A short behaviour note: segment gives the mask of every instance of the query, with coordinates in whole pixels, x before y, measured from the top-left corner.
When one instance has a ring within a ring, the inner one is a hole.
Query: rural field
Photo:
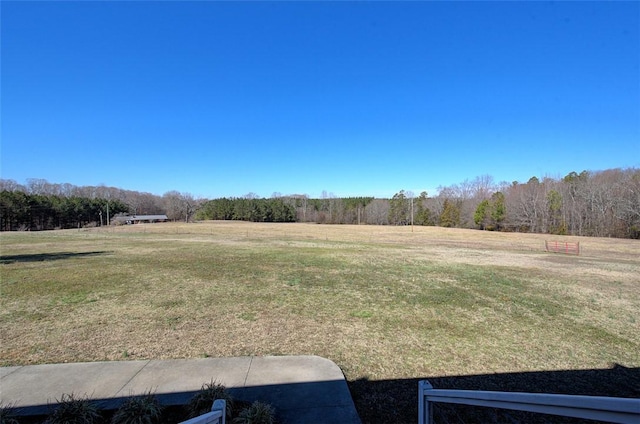
[[[319,355],[332,360],[344,371],[363,422],[416,422],[418,379],[429,378],[436,387],[472,388],[560,392],[640,397],[640,241],[632,240],[488,232],[427,227],[364,226],[301,224],[264,224],[237,222],[207,222],[190,224],[145,224],[107,228],[1,234],[0,366],[83,361],[182,358],[258,355]],[[545,253],[545,240],[580,242],[581,256]]]

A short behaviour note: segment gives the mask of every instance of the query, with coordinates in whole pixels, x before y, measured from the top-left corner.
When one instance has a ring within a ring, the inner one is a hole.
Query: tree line
[[[161,196],[149,193],[104,186],[75,186],[67,183],[63,184],[51,183],[43,179],[29,179],[24,186],[11,179],[0,179],[0,231],[17,230],[42,230],[72,228],[107,224],[107,216],[112,217],[118,214],[148,215],[165,214],[172,220],[191,221],[200,201],[189,194],[170,191]]]
[[[53,195],[31,194],[20,191],[14,191],[2,190],[0,194],[0,227],[1,231],[24,230],[44,230],[83,227],[96,224],[97,222],[106,223],[108,217],[107,213],[114,215],[128,211],[129,207],[121,201],[76,196],[64,197]]]
[[[437,196],[429,197],[424,193],[417,197],[401,190],[389,201],[388,223],[398,225],[406,224],[410,218],[409,206],[414,205],[414,222],[419,225],[436,225],[446,227],[473,228],[491,230],[624,238],[640,238],[640,169],[614,169],[596,172],[572,172],[561,178],[531,178],[525,183],[516,182],[495,184],[491,176],[485,175],[464,183],[438,188]]]
[[[370,197],[352,197],[346,198],[326,197],[319,199],[309,198],[305,195],[299,195],[283,196],[276,193],[270,198],[259,198],[253,194],[238,198],[220,198],[207,201],[202,204],[196,214],[196,219],[205,220],[237,220],[257,222],[308,222],[346,224],[364,223],[364,209],[374,199]]]
[[[262,198],[244,197],[242,198],[224,198],[216,199],[204,202],[197,212],[196,218],[200,220],[236,220],[256,222],[295,222],[295,209],[291,204],[286,202],[281,198],[274,198],[268,199]]]
[[[640,238],[640,169],[630,168],[599,171],[572,172],[561,178],[533,177],[526,182],[495,183],[489,174],[449,186],[439,186],[435,196],[401,190],[390,198],[356,197],[341,198],[325,191],[320,198],[311,198],[306,195],[282,195],[276,192],[269,198],[260,198],[252,193],[236,198],[198,199],[187,193],[171,191],[161,196],[103,186],[78,187],[67,184],[52,184],[40,179],[28,180],[25,187],[11,180],[0,180],[1,230],[67,228],[99,222],[100,211],[105,214],[105,200],[131,214],[165,214],[172,220],[186,221],[212,219],[237,220],[260,222],[310,222],[334,224],[407,225],[426,225],[487,230],[630,238]]]

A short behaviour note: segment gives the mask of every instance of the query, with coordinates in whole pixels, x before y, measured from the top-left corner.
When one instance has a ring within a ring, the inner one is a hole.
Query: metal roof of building
[[[140,221],[163,220],[168,220],[168,217],[165,215],[132,215],[130,216],[121,216],[112,218],[115,220],[126,221]]]

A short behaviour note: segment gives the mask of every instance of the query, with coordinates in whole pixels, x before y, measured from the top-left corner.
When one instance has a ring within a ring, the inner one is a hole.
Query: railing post
[[[226,424],[226,400],[218,399],[213,402],[211,410],[205,414],[183,421],[179,424]]]
[[[419,381],[419,424],[432,424],[433,403],[463,404],[467,405],[524,411],[608,422],[630,424],[640,423],[640,399],[556,394],[540,393],[505,392],[440,389],[433,389],[427,380]]]
[[[426,396],[426,391],[433,390],[433,386],[429,382],[428,380],[419,381],[419,394],[418,417],[418,424],[433,424],[433,409],[430,402]]]
[[[211,411],[214,412],[219,411],[223,412],[222,413],[220,421],[220,424],[226,424],[226,401],[223,399],[216,399],[213,403]]]

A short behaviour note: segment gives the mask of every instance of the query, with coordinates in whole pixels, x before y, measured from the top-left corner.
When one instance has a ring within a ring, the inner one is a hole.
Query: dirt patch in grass
[[[359,411],[365,418],[384,394],[366,395],[362,390],[376,382],[406,382],[421,378],[611,368],[614,363],[632,370],[640,367],[640,266],[638,241],[565,237],[560,240],[580,241],[583,255],[567,256],[544,252],[545,236],[423,227],[395,227],[213,222],[206,223],[140,225],[103,229],[1,234],[0,363],[8,365],[78,361],[180,358],[255,355],[315,354],[337,362],[350,382]],[[390,422],[413,414],[413,406],[406,410],[384,416]],[[392,396],[406,396],[414,405],[417,386]],[[15,258],[39,258],[44,260],[19,260]]]

